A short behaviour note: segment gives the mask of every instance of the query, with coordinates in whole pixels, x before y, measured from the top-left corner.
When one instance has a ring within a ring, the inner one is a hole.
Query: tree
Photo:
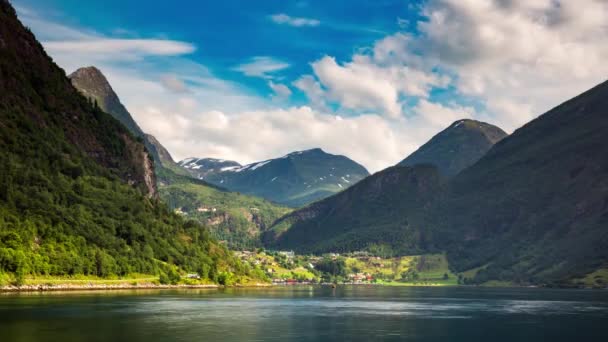
[[[229,286],[233,284],[234,282],[234,275],[230,272],[220,272],[218,276],[218,284],[226,286]]]

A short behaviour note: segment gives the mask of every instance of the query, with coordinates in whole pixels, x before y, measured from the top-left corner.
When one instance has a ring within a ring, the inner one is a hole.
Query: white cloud
[[[320,83],[311,75],[304,75],[292,83],[294,87],[295,87],[305,93],[309,100],[313,108],[319,109],[326,110],[327,108],[324,98],[324,91],[321,87]]]
[[[167,74],[162,76],[161,77],[161,82],[164,87],[171,91],[172,91],[176,93],[188,93],[190,92],[185,83],[174,74]]]
[[[399,117],[403,113],[401,97],[408,96],[427,98],[431,89],[435,87],[445,87],[449,81],[447,77],[439,75],[431,71],[424,71],[410,67],[400,59],[402,48],[401,44],[395,44],[392,36],[378,42],[370,54],[356,54],[352,57],[352,61],[341,65],[336,62],[335,58],[326,56],[311,64],[315,75],[324,89],[324,95],[327,100],[338,103],[345,108],[355,110],[379,111],[393,118]]]
[[[270,15],[270,19],[274,22],[278,24],[284,24],[296,27],[314,27],[320,25],[320,21],[316,19],[307,18],[299,17],[293,17],[283,13],[278,14]]]
[[[152,38],[146,39],[122,39],[105,36],[93,30],[77,27],[73,27],[47,19],[31,9],[23,7],[18,7],[19,18],[27,24],[41,41],[46,51],[56,59],[61,60],[73,60],[73,64],[80,63],[77,58],[83,58],[94,61],[139,61],[149,56],[176,56],[189,54],[195,52],[196,48],[192,43],[173,40]]]
[[[458,89],[463,93],[477,98],[486,104],[491,119],[509,130],[519,126],[535,116],[605,80],[608,73],[608,66],[605,62],[608,56],[608,2],[596,0],[562,1],[545,0],[527,1],[520,0],[498,1],[486,1],[434,0],[429,2],[423,10],[426,20],[417,23],[421,34],[414,47],[434,63],[452,71],[458,76]]]
[[[343,107],[351,109],[375,109],[382,110],[394,117],[399,115],[401,110],[398,100],[398,93],[389,80],[377,74],[374,67],[366,63],[350,63],[342,66],[337,64],[334,58],[326,56],[320,60],[313,63],[312,66],[315,74],[320,81],[327,89],[327,93],[329,98],[340,103]]]
[[[172,56],[192,53],[196,48],[191,44],[177,41],[153,39],[123,39],[91,38],[93,39],[65,41],[47,41],[43,42],[46,49],[51,53],[75,53],[98,54],[103,54],[111,58],[117,56],[121,58],[128,56],[131,58],[138,58],[145,55]]]
[[[266,56],[259,56],[251,58],[249,62],[239,65],[233,68],[233,69],[251,77],[258,77],[265,78],[269,79],[273,77],[272,74],[285,69],[289,67],[289,63],[270,57]]]
[[[279,100],[285,100],[287,99],[291,96],[292,92],[286,85],[269,81],[268,86],[272,89],[274,93],[273,98]]]
[[[605,80],[608,73],[608,64],[604,62],[608,56],[608,2],[596,0],[561,2],[550,0],[525,1],[521,0],[482,1],[472,0],[432,0],[423,4],[419,10],[424,19],[407,25],[417,25],[420,34],[414,36],[407,33],[391,34],[354,54],[350,61],[341,62],[330,56],[326,56],[312,63],[315,79],[303,78],[297,81],[296,87],[306,93],[313,103],[337,103],[342,107],[356,112],[375,111],[394,118],[406,113],[417,115],[416,111],[404,106],[403,97],[413,97],[424,100],[428,98],[432,89],[453,85],[462,96],[481,104],[482,110],[476,110],[473,117],[497,124],[508,131],[513,130],[541,113]]]
[[[215,157],[236,160],[242,163],[247,163],[277,157],[296,150],[319,147],[330,153],[345,155],[375,171],[399,161],[409,152],[413,151],[417,145],[412,139],[405,138],[402,131],[407,123],[395,125],[378,115],[364,115],[356,117],[341,117],[331,114],[316,112],[308,106],[237,112],[209,111],[187,114],[183,112],[169,111],[148,107],[137,115],[154,118],[148,121],[155,125],[143,128],[157,136],[174,155],[178,159],[194,156]]]
[[[464,107],[457,104],[444,105],[431,102],[422,98],[412,110],[415,115],[410,118],[411,123],[417,127],[422,127],[429,132],[439,132],[458,120],[466,118],[472,118],[478,115],[473,107]]]
[[[438,132],[457,120],[475,116],[475,109],[454,105],[445,106],[422,100],[412,111],[412,116],[407,118],[389,119],[379,114],[368,114],[351,117],[345,117],[322,111],[318,111],[306,106],[298,107],[227,111],[221,110],[199,110],[205,106],[191,97],[192,105],[180,106],[158,103],[159,106],[142,106],[133,112],[136,118],[146,117],[142,129],[153,134],[169,149],[176,159],[191,157],[212,157],[230,159],[245,163],[279,157],[295,150],[319,147],[330,153],[345,155],[367,167],[370,172],[375,172],[399,162]]]

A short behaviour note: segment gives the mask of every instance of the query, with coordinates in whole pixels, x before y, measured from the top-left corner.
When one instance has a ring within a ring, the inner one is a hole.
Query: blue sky
[[[374,172],[398,162],[450,123],[461,118],[472,118],[495,123],[508,132],[572,96],[604,80],[606,74],[608,5],[603,1],[585,0],[579,5],[551,0],[460,0],[436,0],[418,1],[384,0],[318,1],[314,0],[214,1],[138,1],[12,0],[22,21],[29,25],[55,61],[69,73],[81,66],[95,65],[103,71],[126,106],[144,130],[155,135],[177,159],[193,156],[233,159],[243,163],[280,156],[294,150],[321,147],[329,152],[348,155]]]
[[[398,0],[372,1],[285,1],[279,0],[253,1],[232,0],[224,1],[146,1],[145,7],[136,1],[93,1],[59,0],[38,1],[24,0],[16,3],[41,13],[50,13],[50,17],[69,26],[88,28],[109,36],[124,38],[160,38],[189,42],[196,46],[196,50],[187,57],[213,70],[218,77],[240,83],[260,95],[267,95],[272,92],[264,79],[248,76],[236,70],[236,66],[252,62],[255,57],[270,57],[273,63],[289,65],[283,69],[268,73],[280,80],[296,80],[301,74],[310,73],[310,62],[329,54],[339,59],[348,59],[355,51],[371,46],[373,42],[401,29],[398,19],[411,20],[417,17],[417,12],[409,9],[416,4]],[[278,25],[272,17],[282,14],[295,18],[308,19],[314,22],[298,26],[287,23]],[[294,100],[304,100],[296,96]]]

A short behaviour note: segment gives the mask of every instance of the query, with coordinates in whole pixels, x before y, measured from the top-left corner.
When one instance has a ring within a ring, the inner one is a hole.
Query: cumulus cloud
[[[304,75],[292,83],[294,87],[305,93],[309,100],[311,105],[315,108],[324,110],[327,109],[326,104],[324,98],[324,91],[321,87],[320,83],[311,75]]]
[[[513,129],[539,114],[606,79],[608,65],[604,62],[608,56],[608,2],[595,0],[565,1],[542,0],[532,1],[515,0],[505,1],[479,1],[433,0],[427,4],[422,14],[427,18],[417,24],[421,34],[414,46],[436,64],[451,70],[458,76],[457,89],[465,95],[476,97],[484,102],[493,120],[507,129]]]
[[[400,32],[385,36],[368,48],[360,50],[347,61],[339,61],[329,55],[311,63],[315,77],[305,76],[293,84],[308,96],[313,104],[328,102],[356,112],[376,111],[394,119],[406,113],[417,114],[410,102],[403,103],[403,97],[414,97],[425,105],[433,89],[454,87],[453,101],[477,102],[482,110],[475,110],[474,117],[494,123],[509,131],[518,127],[554,106],[605,80],[608,73],[608,64],[604,62],[608,57],[608,2],[596,0],[569,2],[549,0],[522,1],[430,0],[419,8],[423,20],[414,23],[396,19],[402,27],[416,26],[419,34]]]
[[[314,27],[320,25],[320,21],[316,19],[307,18],[299,17],[293,17],[283,13],[278,14],[270,15],[270,19],[274,22],[278,24],[284,24],[296,27]]]
[[[238,112],[208,111],[187,114],[177,111],[167,111],[150,107],[144,109],[138,115],[152,118],[153,126],[143,127],[158,137],[174,155],[178,159],[194,156],[204,156],[231,159],[246,163],[277,157],[296,150],[316,147],[320,147],[330,153],[343,154],[366,166],[373,172],[403,159],[406,152],[414,150],[417,145],[413,139],[404,138],[403,131],[406,124],[395,126],[380,115],[365,115],[354,117],[340,117],[332,114],[318,112],[307,106]]]
[[[389,37],[378,42],[369,54],[355,54],[350,62],[339,64],[334,57],[326,56],[312,63],[312,69],[322,88],[324,98],[345,108],[355,110],[379,111],[395,119],[403,114],[402,96],[409,96],[427,98],[431,89],[437,87],[445,87],[449,81],[448,77],[439,75],[433,72],[412,68],[401,60],[404,39],[400,35],[396,37],[403,41],[399,44],[395,44],[395,37]],[[310,84],[310,79],[307,84],[302,84],[306,89],[302,89],[309,94]],[[313,88],[318,92],[320,88]]]
[[[233,69],[251,77],[272,78],[273,76],[272,74],[285,69],[289,67],[290,64],[272,57],[264,56],[259,56],[251,58],[249,62],[239,65],[233,68]]]

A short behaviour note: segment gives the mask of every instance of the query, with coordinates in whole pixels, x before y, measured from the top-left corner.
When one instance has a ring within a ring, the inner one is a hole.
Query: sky
[[[608,0],[433,0],[421,1],[387,0],[260,0],[256,1],[220,0],[127,1],[123,0],[12,0],[21,20],[30,27],[55,62],[69,74],[80,67],[94,65],[104,73],[122,101],[144,131],[155,136],[177,160],[189,157],[214,157],[246,163],[273,158],[295,151],[319,147],[330,153],[346,155],[375,172],[399,162],[455,120],[470,118],[495,124],[509,133],[542,113],[605,80],[608,73]]]

